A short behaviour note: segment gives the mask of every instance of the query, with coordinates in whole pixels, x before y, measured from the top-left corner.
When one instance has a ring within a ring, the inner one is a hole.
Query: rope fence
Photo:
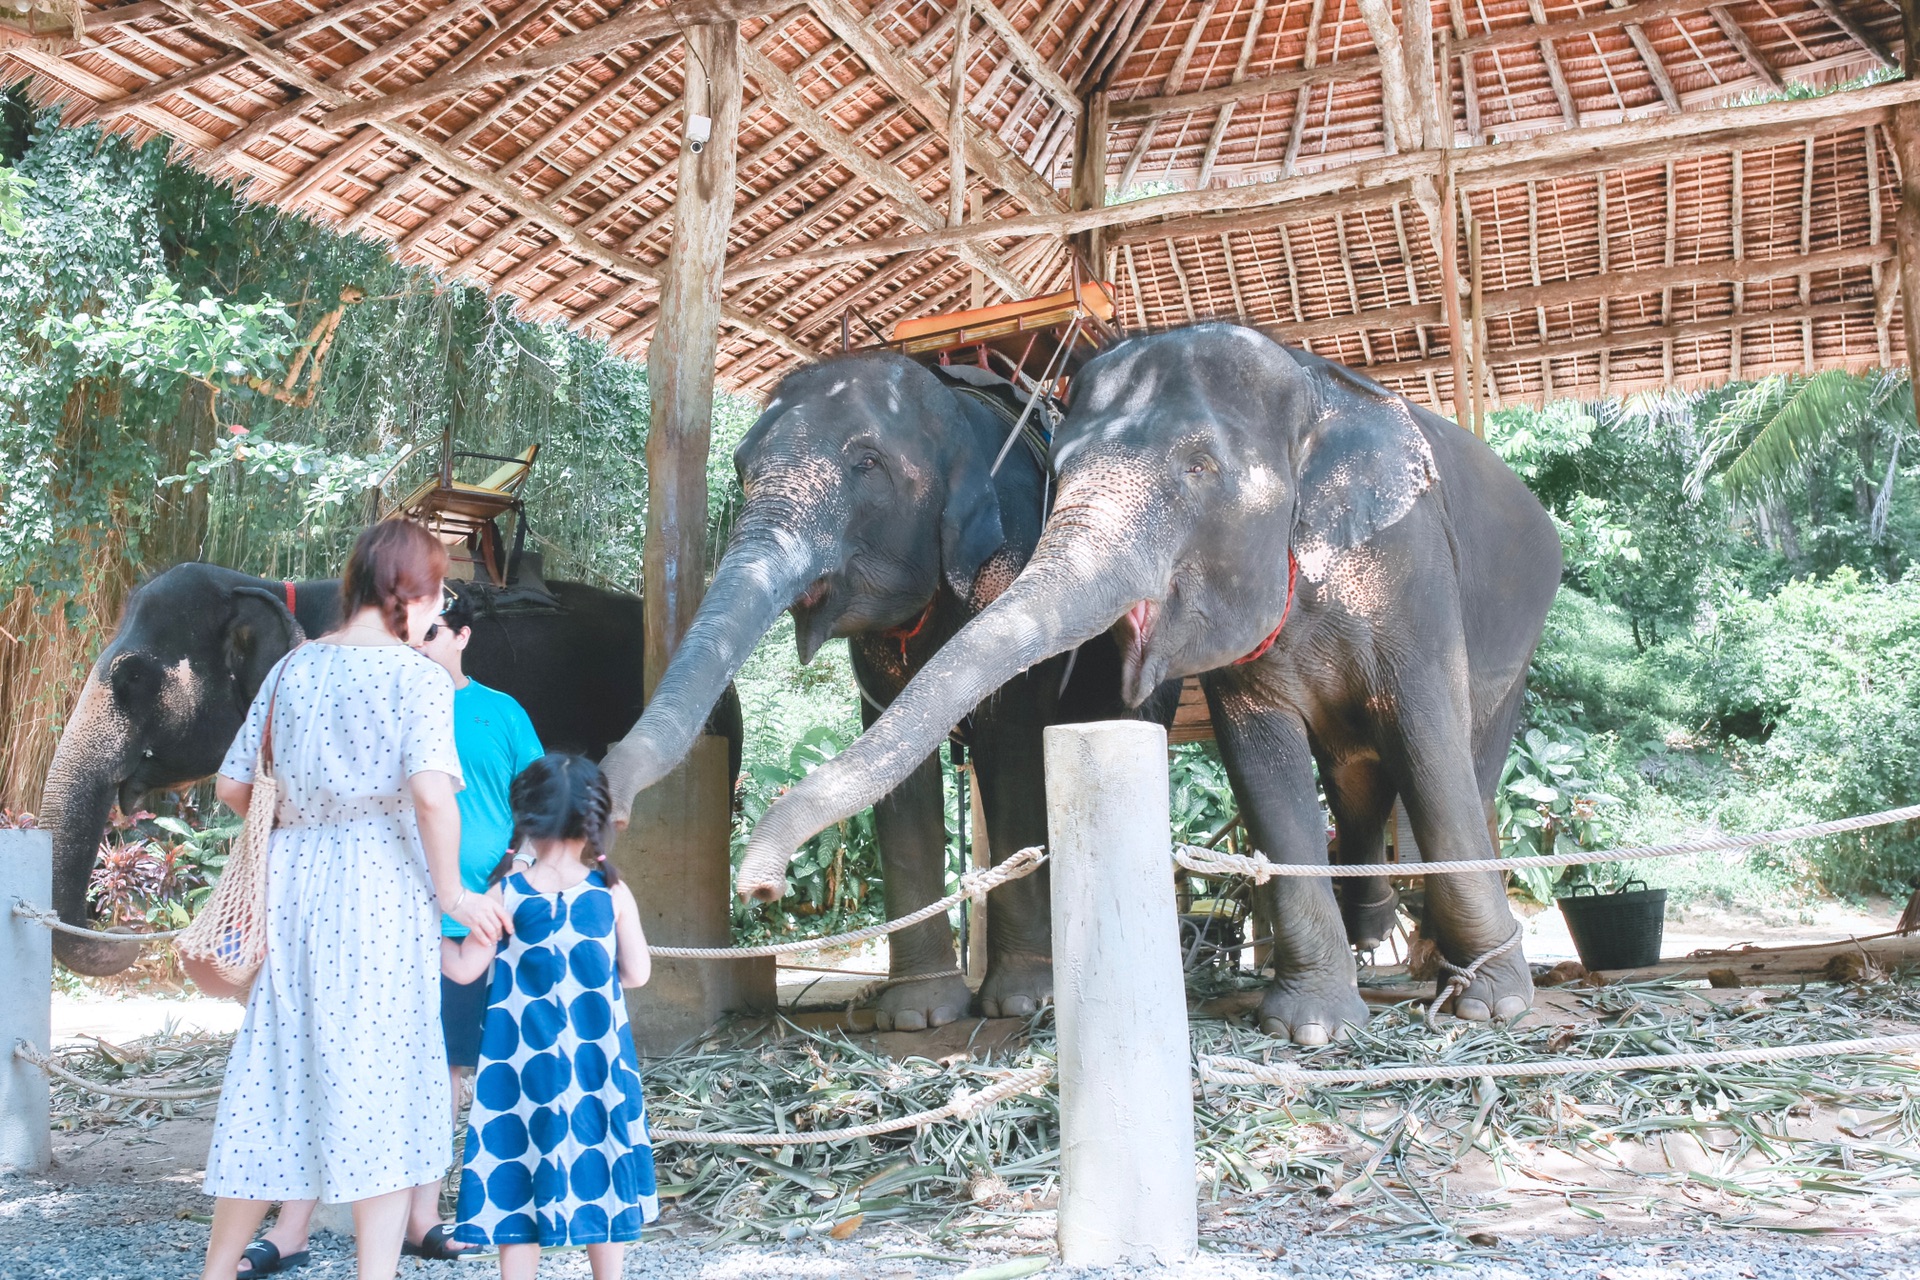
[[[1263,1084],[1291,1088],[1503,1077],[1562,1076],[1695,1067],[1920,1050],[1920,1033],[1719,1051],[1487,1064],[1443,1064],[1331,1069],[1276,1066],[1233,1057],[1200,1055],[1194,1069],[1200,1084]],[[1714,836],[1688,841],[1562,854],[1433,862],[1331,866],[1271,862],[1260,852],[1242,856],[1193,845],[1174,846],[1173,862],[1190,873],[1211,876],[1243,876],[1261,884],[1276,878],[1414,876],[1570,866],[1736,852],[1788,841],[1827,837],[1920,818],[1920,804],[1863,815],[1752,834]],[[962,874],[957,891],[901,917],[847,933],[750,947],[708,948],[653,946],[653,956],[676,959],[731,960],[778,956],[871,941],[941,915],[963,901],[981,902],[992,889],[1034,873],[1048,858],[1042,847],[1021,849],[996,866]],[[704,1132],[652,1129],[655,1141],[707,1145],[794,1146],[850,1141],[966,1117],[1045,1083],[1054,1074],[1051,1065],[1018,1071],[979,1090],[964,1092],[940,1108],[847,1128],[786,1133]],[[98,1083],[78,1075],[23,1039],[14,1045],[13,1055],[53,1077],[102,1097],[184,1103],[218,1096],[220,1085],[186,1090],[149,1090]],[[140,945],[171,940],[185,930],[138,934],[108,933],[67,924],[51,911],[17,899],[11,914],[59,933]],[[1463,985],[1481,965],[1519,942],[1518,931],[1508,942],[1462,969],[1452,965],[1448,991]],[[945,974],[886,980],[883,987]],[[1444,991],[1428,1016],[1447,998]]]
[[[1511,1063],[1414,1065],[1342,1069],[1308,1069],[1256,1063],[1242,1058],[1202,1055],[1197,1070],[1203,1082],[1217,1084],[1266,1084],[1296,1088],[1348,1084],[1369,1084],[1507,1077],[1563,1076],[1728,1065],[1920,1050],[1920,1033],[1843,1040],[1711,1051],[1582,1059],[1560,1058]]]
[[[1174,860],[1180,867],[1195,874],[1213,876],[1238,875],[1262,884],[1274,878],[1371,877],[1403,877],[1509,871],[1530,868],[1559,868],[1612,862],[1669,858],[1742,851],[1772,844],[1843,834],[1901,822],[1920,820],[1920,804],[1875,813],[1752,834],[1725,834],[1687,841],[1558,854],[1409,863],[1377,863],[1337,865],[1274,863],[1258,851],[1251,855],[1223,853],[1199,845],[1175,845]]]

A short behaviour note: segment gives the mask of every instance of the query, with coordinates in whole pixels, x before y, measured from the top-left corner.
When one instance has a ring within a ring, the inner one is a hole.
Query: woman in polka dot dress
[[[512,937],[497,948],[476,937],[442,942],[443,970],[453,981],[474,982],[492,967],[493,983],[483,1031],[458,1204],[457,1242],[498,1247],[503,1280],[528,1280],[535,1275],[541,1246],[585,1245],[596,1280],[618,1277],[624,1248],[659,1211],[640,1077],[621,988],[645,985],[651,963],[635,899],[603,856],[612,839],[607,783],[594,765],[579,756],[550,753],[523,770],[511,787],[517,852],[501,862],[491,893],[512,917]]]

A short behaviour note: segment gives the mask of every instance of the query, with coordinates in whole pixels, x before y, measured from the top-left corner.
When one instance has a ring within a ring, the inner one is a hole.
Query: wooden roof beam
[[[1667,293],[1676,288],[1722,285],[1750,285],[1832,271],[1868,269],[1894,260],[1897,255],[1890,242],[1833,249],[1770,259],[1741,258],[1603,274],[1483,294],[1483,315],[1539,313],[1545,309],[1592,304]],[[1363,311],[1278,326],[1288,339],[1315,339],[1444,323],[1443,309],[1438,301]]]
[[[1834,0],[1811,0],[1814,4],[1840,29],[1887,70],[1899,70],[1900,62],[1862,26]]]
[[[1616,329],[1611,333],[1571,339],[1557,339],[1549,343],[1489,350],[1486,355],[1488,365],[1517,365],[1546,359],[1565,360],[1717,337],[1756,327],[1791,324],[1845,317],[1859,318],[1866,300],[1851,300],[1735,314],[1638,329]],[[1446,357],[1368,366],[1360,370],[1376,380],[1420,376],[1429,370],[1442,371],[1448,366]],[[1275,336],[1290,341],[1291,331],[1282,331]]]
[[[1376,54],[1366,54],[1354,58],[1299,68],[1198,91],[1112,101],[1109,118],[1115,123],[1211,109],[1228,104],[1333,82],[1361,79],[1380,72],[1380,57]]]
[[[928,229],[945,228],[946,218],[923,198],[898,170],[874,157],[813,107],[794,83],[771,60],[749,45],[743,47],[743,67],[764,93],[770,106],[791,122],[802,127],[819,147],[840,159],[856,176],[890,197],[904,215]],[[1011,298],[1023,297],[1024,285],[1002,267],[989,251],[966,239],[957,245],[960,256],[994,280]]]
[[[1727,40],[1754,72],[1776,92],[1785,89],[1785,82],[1776,68],[1770,63],[1753,43],[1739,23],[1725,6],[1717,4],[1708,6],[1708,14]]]
[[[1209,185],[1214,165],[1232,119],[1235,104],[1229,101],[1220,106],[1201,157],[1196,186],[1205,187]],[[1230,78],[1230,85],[1237,85],[1244,81],[1266,13],[1267,0],[1253,0],[1246,31],[1243,37],[1235,66]]]
[[[485,85],[538,73],[641,43],[677,34],[682,26],[744,20],[769,16],[787,8],[791,0],[677,0],[671,8],[648,8],[638,13],[624,12],[574,35],[508,57],[462,69],[456,73],[434,75],[416,85],[350,106],[330,127],[349,127],[356,124],[394,119],[411,113],[429,103]]]
[[[845,0],[808,0],[814,14],[871,69],[883,85],[927,123],[950,149],[952,145],[949,120],[952,103],[936,86],[925,82]],[[1057,191],[1017,159],[998,138],[982,129],[965,134],[962,150],[969,168],[1017,197],[1032,212],[1057,211],[1065,207]],[[992,7],[989,0],[978,0],[974,8],[983,11]]]
[[[1073,116],[1081,110],[1078,95],[1012,24],[1005,14],[989,0],[979,0],[975,10],[999,38],[1034,83],[1055,98],[1061,109]]]
[[[528,215],[556,237],[565,248],[583,261],[594,262],[658,289],[660,277],[655,268],[581,235],[558,213],[497,176],[478,168],[441,146],[394,124],[375,122],[381,132],[466,185],[479,190],[516,213]],[[219,41],[245,50],[278,78],[323,101],[342,105],[355,101],[350,95],[313,77],[300,63],[266,46],[263,41],[190,0],[165,0],[169,9],[207,35]],[[734,309],[723,307],[723,319],[804,359],[811,356],[785,335]]]

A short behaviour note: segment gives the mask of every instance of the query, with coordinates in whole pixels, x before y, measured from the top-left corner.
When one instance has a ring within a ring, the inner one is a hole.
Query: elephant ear
[[[223,637],[224,658],[234,681],[235,697],[243,713],[251,703],[272,666],[305,637],[303,631],[282,600],[265,588],[245,586],[234,589]]]
[[[1405,517],[1438,478],[1432,451],[1405,402],[1356,379],[1325,398],[1328,412],[1304,434],[1305,455],[1300,464],[1294,550],[1303,572],[1317,580],[1334,552],[1353,549]]]
[[[951,467],[940,531],[940,559],[942,575],[950,590],[959,598],[981,608],[998,591],[989,589],[986,599],[978,599],[982,571],[990,560],[1002,560],[1007,537],[1001,518],[999,498],[990,469],[990,458],[979,455],[969,444],[961,444]],[[967,397],[949,392],[955,402],[953,409],[956,418],[964,418],[974,409]]]

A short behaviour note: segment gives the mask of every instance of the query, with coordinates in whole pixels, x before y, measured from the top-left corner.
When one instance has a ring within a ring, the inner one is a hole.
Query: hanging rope
[[[1201,1055],[1197,1070],[1203,1082],[1214,1084],[1268,1084],[1290,1087],[1435,1081],[1503,1077],[1560,1076],[1757,1063],[1799,1059],[1920,1050],[1920,1033],[1813,1043],[1712,1051],[1584,1059],[1561,1058],[1512,1063],[1419,1065],[1342,1069],[1310,1069],[1262,1064],[1238,1057]]]
[[[1274,863],[1257,851],[1251,856],[1223,853],[1193,845],[1176,845],[1173,859],[1180,867],[1195,874],[1212,876],[1239,875],[1263,884],[1273,878],[1400,877],[1506,871],[1528,868],[1556,868],[1621,861],[1668,858],[1741,851],[1771,844],[1836,835],[1902,822],[1920,820],[1920,804],[1880,812],[1753,834],[1727,834],[1689,841],[1560,854],[1411,863],[1336,865]]]
[[[993,868],[963,873],[958,891],[902,917],[849,933],[751,947],[725,948],[650,947],[651,955],[664,958],[730,960],[776,956],[838,946],[854,945],[890,934],[939,915],[960,902],[970,900],[980,904],[991,889],[1032,873],[1046,861],[1047,854],[1037,845],[1018,851]]]
[[[183,933],[185,929],[139,934],[122,934],[71,925],[61,920],[55,912],[34,906],[17,898],[12,910],[15,916],[42,925],[57,933],[115,943],[144,944],[172,939]]]

